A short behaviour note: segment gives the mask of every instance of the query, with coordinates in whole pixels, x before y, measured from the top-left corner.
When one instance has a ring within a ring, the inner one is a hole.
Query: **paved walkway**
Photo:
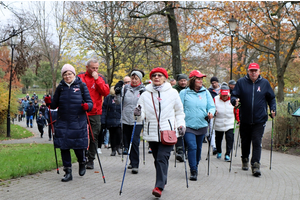
[[[241,170],[240,151],[237,156],[233,158],[232,170],[229,174],[229,163],[219,160],[215,156],[211,156],[210,174],[207,176],[207,161],[205,160],[207,152],[207,144],[203,144],[203,148],[202,159],[199,165],[199,170],[198,181],[193,182],[189,181],[189,188],[186,188],[184,169],[184,163],[178,163],[174,168],[174,155],[171,155],[168,178],[168,183],[163,191],[161,199],[222,199],[235,199],[239,200],[256,199],[276,199],[280,200],[285,199],[300,199],[300,157],[274,152],[273,155],[272,170],[269,170],[269,163],[270,151],[262,150],[261,168],[262,174],[260,178],[252,177],[251,170],[247,171]],[[121,161],[121,156],[110,157],[110,149],[102,149],[103,154],[100,155],[101,161],[106,178],[106,183],[103,182],[99,166],[96,162],[96,166],[95,170],[88,170],[84,177],[79,177],[78,172],[78,164],[73,164],[73,181],[66,183],[60,181],[63,175],[62,167],[59,175],[54,170],[7,181],[0,187],[0,200],[23,199],[37,200],[44,199],[56,199],[71,200],[94,199],[155,199],[151,192],[154,186],[155,176],[155,172],[152,155],[146,153],[146,161],[144,166],[142,159],[142,144],[140,144],[141,155],[139,173],[136,175],[131,174],[130,170],[127,170],[122,194],[120,197],[119,193],[123,175],[125,163]],[[49,143],[48,138],[39,139],[37,128],[27,128],[34,132],[36,136],[28,139],[20,140],[3,141],[0,144],[6,143],[27,142]],[[270,123],[268,123],[266,130],[270,130]],[[24,120],[20,125],[25,126]]]

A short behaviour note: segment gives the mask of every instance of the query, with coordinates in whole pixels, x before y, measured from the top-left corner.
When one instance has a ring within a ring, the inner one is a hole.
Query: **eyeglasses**
[[[152,74],[151,77],[153,78],[157,76],[160,78],[164,75],[161,74]]]
[[[63,77],[72,76],[74,74],[72,73],[67,73],[63,74]]]

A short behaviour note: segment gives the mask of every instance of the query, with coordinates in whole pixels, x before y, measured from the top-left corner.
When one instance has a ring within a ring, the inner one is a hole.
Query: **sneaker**
[[[192,181],[197,181],[197,171],[196,170],[192,170],[191,172],[190,179]]]
[[[161,197],[162,191],[160,188],[156,187],[155,187],[152,192],[152,194],[156,197]]]
[[[112,156],[116,156],[116,151],[111,151],[113,152],[109,155]]]
[[[151,148],[150,147],[148,153],[151,154],[152,152]]]
[[[217,153],[217,159],[220,159],[222,155],[222,153]]]
[[[49,141],[51,141],[51,138],[49,138]]]
[[[213,148],[213,155],[216,155],[217,153],[217,148]]]
[[[88,161],[86,165],[86,169],[94,169],[94,162],[92,161]]]
[[[100,148],[98,148],[97,151],[98,154],[102,154],[102,152]]]
[[[224,159],[226,162],[230,162],[230,157],[227,155],[226,154]]]
[[[128,154],[127,149],[124,149],[123,154],[123,155],[127,155]]]
[[[207,141],[204,137],[203,143],[207,143]]]
[[[138,174],[138,168],[132,168],[132,174]]]
[[[130,169],[132,169],[132,165],[130,163],[127,168]]]

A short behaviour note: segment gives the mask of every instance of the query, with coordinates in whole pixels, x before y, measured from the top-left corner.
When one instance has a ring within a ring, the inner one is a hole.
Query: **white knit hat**
[[[76,74],[76,72],[73,66],[69,64],[66,64],[62,67],[61,72],[61,76],[63,76],[63,74],[67,71],[71,71],[75,76]]]

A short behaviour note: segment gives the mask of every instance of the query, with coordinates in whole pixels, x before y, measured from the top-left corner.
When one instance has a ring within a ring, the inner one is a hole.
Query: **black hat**
[[[182,80],[180,79],[184,79],[188,80],[188,76],[184,74],[178,74],[177,77],[177,81]]]
[[[214,81],[219,82],[217,77],[213,76],[215,77],[213,77],[210,79],[210,83],[212,83]]]

